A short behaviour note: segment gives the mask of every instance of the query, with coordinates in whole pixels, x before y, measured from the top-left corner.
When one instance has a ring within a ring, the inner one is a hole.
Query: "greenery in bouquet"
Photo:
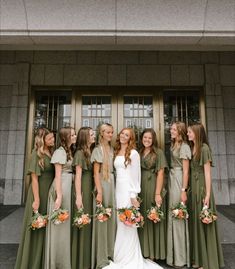
[[[104,222],[111,218],[112,214],[112,208],[110,207],[105,207],[101,204],[103,203],[97,203],[96,206],[95,215],[95,219],[99,221],[100,222]]]
[[[46,226],[48,221],[48,216],[46,215],[42,215],[37,211],[35,212],[33,212],[33,213],[30,226],[31,229],[34,230],[42,228]]]
[[[146,213],[147,213],[147,218],[155,223],[161,222],[162,219],[164,219],[164,214],[161,208],[162,207],[160,207],[156,205],[152,205],[152,207],[148,209]]]
[[[69,219],[69,211],[65,209],[60,208],[56,210],[53,210],[52,214],[50,215],[49,220],[51,220],[53,224],[58,225],[62,223],[63,223]]]
[[[172,217],[178,219],[185,220],[183,219],[188,219],[189,215],[188,213],[187,206],[182,202],[179,203],[173,207],[172,208]]]
[[[88,215],[90,214],[85,214],[84,212],[84,208],[80,208],[80,210],[79,208],[75,214],[73,221],[73,225],[79,228],[80,229],[86,225],[90,224],[91,220],[90,216]]]
[[[212,210],[207,207],[209,206],[204,206],[201,211],[199,216],[201,220],[204,224],[209,224],[217,220],[217,216]]]

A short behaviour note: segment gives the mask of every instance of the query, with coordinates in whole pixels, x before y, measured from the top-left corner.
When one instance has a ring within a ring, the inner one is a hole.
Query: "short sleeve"
[[[91,157],[91,163],[97,162],[98,163],[103,163],[103,157],[102,150],[100,146],[97,146],[93,151]]]
[[[201,155],[200,162],[200,166],[204,166],[204,164],[205,164],[209,161],[213,167],[213,163],[211,151],[208,145],[204,144],[203,145],[201,149]]]
[[[59,164],[63,165],[66,164],[67,160],[67,157],[66,152],[63,147],[61,147],[57,149],[54,153],[51,159],[51,163],[54,164],[58,163]]]
[[[187,160],[187,159],[191,160],[191,151],[189,145],[185,143],[183,143],[180,148],[180,153],[179,155],[180,159],[184,159]]]
[[[89,170],[88,169],[85,158],[84,154],[81,150],[77,150],[74,156],[72,166],[75,167],[78,165],[79,166],[83,169],[85,170]]]
[[[39,160],[39,156],[38,158],[36,150],[33,150],[32,152],[30,161],[28,170],[27,174],[35,173],[37,176],[41,176],[41,169],[38,162]]]
[[[168,167],[168,166],[165,155],[161,149],[157,149],[157,156],[156,160],[155,173],[159,171],[161,169],[169,168]]]

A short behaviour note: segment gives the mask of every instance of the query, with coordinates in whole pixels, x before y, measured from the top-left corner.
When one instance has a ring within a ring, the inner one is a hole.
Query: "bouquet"
[[[35,212],[33,212],[33,214],[30,226],[31,229],[34,230],[42,228],[46,226],[48,221],[48,216],[46,215],[42,215],[37,211]]]
[[[153,205],[150,209],[147,210],[147,218],[155,223],[162,222],[160,221],[164,218],[164,214],[160,207],[156,206]]]
[[[100,222],[104,222],[108,220],[110,217],[111,219],[112,213],[112,208],[108,207],[106,208],[100,203],[99,203],[97,204],[96,205],[95,218]]]
[[[208,224],[212,223],[212,222],[217,220],[217,216],[212,210],[208,208],[209,207],[205,205],[202,209],[199,216],[201,220],[204,224]]]
[[[139,210],[139,209],[133,206],[132,207],[126,208],[121,208],[117,209],[118,215],[119,220],[125,224],[125,225],[135,227],[143,227],[144,223],[144,219]]]
[[[91,220],[90,216],[89,215],[84,213],[84,209],[83,208],[79,208],[81,209],[78,209],[73,220],[73,225],[79,228],[79,229],[88,224],[90,224]]]
[[[189,215],[187,210],[187,206],[182,202],[178,203],[175,207],[172,208],[172,217],[176,218],[177,219],[188,219]]]
[[[69,214],[68,210],[59,208],[60,209],[54,210],[53,211],[49,218],[52,222],[53,224],[58,225],[65,222],[65,221],[69,219]]]

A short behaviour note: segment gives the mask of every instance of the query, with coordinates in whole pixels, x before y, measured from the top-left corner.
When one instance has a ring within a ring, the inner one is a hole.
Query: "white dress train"
[[[142,255],[141,250],[139,239],[136,227],[130,227],[124,224],[118,219],[117,222],[117,231],[114,250],[114,262],[110,262],[109,265],[104,267],[104,269],[162,269],[162,267],[155,263],[150,260],[144,259]],[[140,183],[141,178],[140,163],[140,158],[138,152],[132,149],[130,157],[132,162],[125,168],[124,161],[124,156],[118,156],[115,158],[114,165],[115,166],[117,175],[116,180],[116,207],[119,208],[131,207],[131,198],[135,198],[140,191]]]

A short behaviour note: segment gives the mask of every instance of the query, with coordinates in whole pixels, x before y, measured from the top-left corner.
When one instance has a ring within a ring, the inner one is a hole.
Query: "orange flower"
[[[125,212],[125,216],[126,214],[127,218],[131,218],[132,213],[131,210],[126,209]]]
[[[122,214],[119,214],[119,217],[120,221],[124,222],[126,220],[126,216],[123,212]]]
[[[69,218],[69,214],[66,212],[64,213],[62,213],[58,215],[58,219],[62,222],[63,222]]]
[[[182,210],[179,209],[178,216],[179,218],[183,219],[184,218],[184,214]]]

